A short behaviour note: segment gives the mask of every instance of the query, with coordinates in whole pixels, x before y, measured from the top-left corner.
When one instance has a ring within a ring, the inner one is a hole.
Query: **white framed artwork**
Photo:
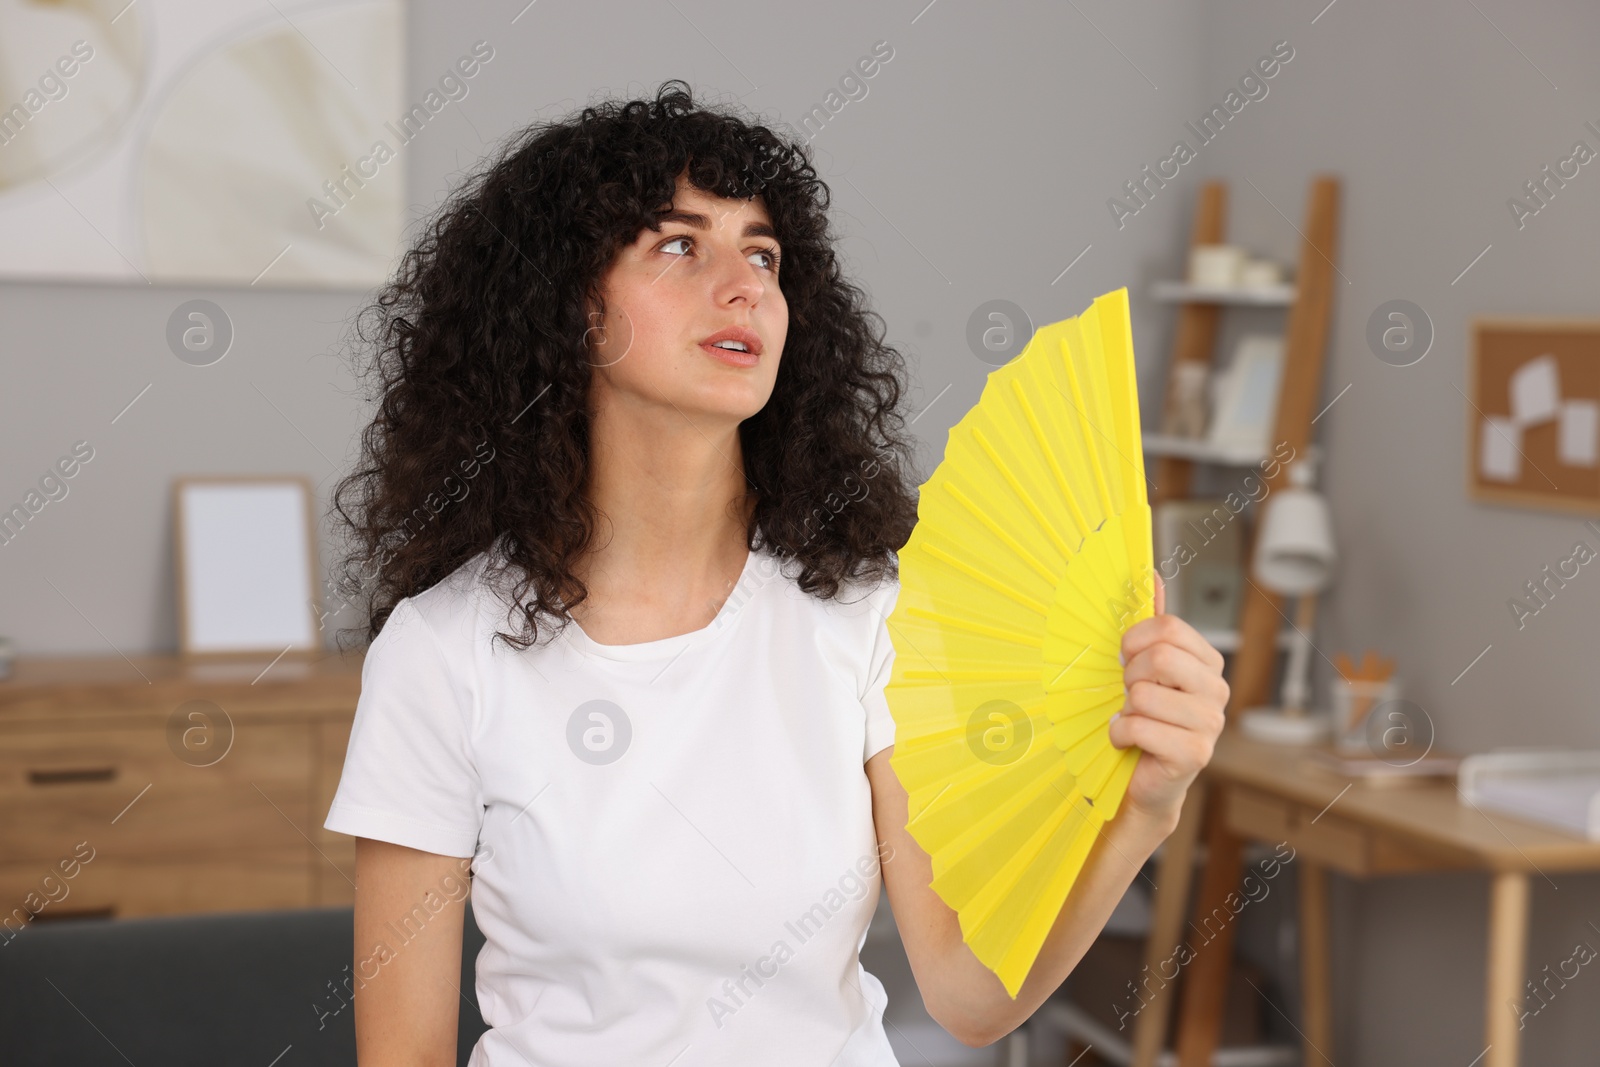
[[[403,145],[434,109],[408,112],[402,102],[403,0],[79,0],[73,3],[0,0],[0,233],[0,279],[367,289],[385,279],[401,251],[405,213]]]

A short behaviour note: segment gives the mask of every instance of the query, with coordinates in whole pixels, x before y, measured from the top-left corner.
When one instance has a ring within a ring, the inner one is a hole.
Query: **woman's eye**
[[[766,262],[762,265],[767,269],[777,273],[781,257],[779,252],[775,249],[763,248],[751,253],[751,256],[766,256]],[[670,249],[672,245],[683,243],[692,245],[694,239],[686,234],[668,240],[658,247],[663,251],[675,255],[680,255],[688,253],[671,253]]]

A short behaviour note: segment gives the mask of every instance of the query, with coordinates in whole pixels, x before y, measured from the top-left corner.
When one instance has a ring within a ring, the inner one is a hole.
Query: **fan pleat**
[[[1002,528],[986,513],[978,507],[972,498],[952,483],[947,483],[947,489],[953,498],[958,502],[998,540],[1011,549],[1014,555],[1034,570],[1047,589],[1059,572],[1059,568],[1050,568],[1016,539]]]
[[[994,640],[1007,647],[1042,649],[1043,643],[1042,635],[1029,635],[989,622],[972,619],[964,619],[945,613],[926,610],[908,610],[909,617],[924,621],[934,625],[918,627],[934,634],[941,634],[947,631],[959,631]]]
[[[1069,505],[1074,528],[1071,541],[1052,522],[1039,502],[1042,492],[1031,493],[1024,489],[1016,471],[997,455],[991,436],[975,429],[973,436],[995,465],[996,474],[1011,491],[1011,495],[1023,504],[1039,527],[1051,540],[1063,561],[1077,554],[1084,537],[1093,528],[1069,494],[1062,497]],[[1024,469],[1024,461],[1020,459],[1015,463],[1017,468]]]
[[[1047,819],[1035,833],[1041,840],[1016,856],[1017,866],[1006,872],[1007,879],[996,878],[991,884],[1005,888],[995,892],[995,902],[981,912],[975,911],[972,921],[962,927],[975,949],[996,955],[1004,968],[1013,969],[1022,961],[1024,971],[1038,951],[1098,833],[1102,821],[1081,795],[1065,801],[1058,798]]]
[[[1041,777],[1015,799],[1022,802],[999,818],[992,813],[980,827],[989,831],[985,836],[967,835],[972,843],[966,851],[951,858],[934,857],[934,881],[937,890],[977,929],[996,919],[995,909],[1009,896],[1018,879],[1030,867],[1049,840],[1052,824],[1060,821],[1064,809],[1070,810],[1078,791],[1062,783],[1058,773]],[[1006,830],[1015,829],[1025,836],[1020,845],[1008,842]]]
[[[948,564],[957,570],[969,576],[980,585],[1003,594],[1019,604],[1036,612],[1042,617],[1048,613],[1048,600],[1026,596],[1020,590],[997,581],[990,575],[984,574],[977,566],[961,559],[959,553],[931,544],[920,546],[923,552]]]

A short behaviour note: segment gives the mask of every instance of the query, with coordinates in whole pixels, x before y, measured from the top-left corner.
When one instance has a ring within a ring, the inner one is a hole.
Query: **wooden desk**
[[[1209,858],[1194,909],[1195,921],[1211,913],[1241,883],[1243,840],[1290,843],[1299,877],[1305,1064],[1334,1063],[1328,960],[1327,870],[1362,877],[1431,871],[1480,870],[1490,874],[1484,1067],[1516,1067],[1519,1027],[1510,1005],[1522,1002],[1530,875],[1600,869],[1600,845],[1500,813],[1491,815],[1457,800],[1454,779],[1431,779],[1396,785],[1371,785],[1303,765],[1309,748],[1251,741],[1230,723],[1185,805],[1184,820],[1204,819]],[[1229,923],[1210,951],[1198,953],[1184,975],[1177,1044],[1181,1067],[1205,1067],[1215,1047],[1234,927]],[[1187,848],[1163,857],[1149,954],[1157,959],[1169,957],[1179,938],[1192,872]],[[1136,1020],[1134,1067],[1153,1066],[1169,1006],[1163,997]]]
[[[128,916],[336,905],[352,901],[354,840],[321,829],[342,765],[358,695],[364,651],[307,661],[279,660],[189,661],[173,656],[20,659],[0,686],[0,943],[14,936],[30,921],[97,915]]]

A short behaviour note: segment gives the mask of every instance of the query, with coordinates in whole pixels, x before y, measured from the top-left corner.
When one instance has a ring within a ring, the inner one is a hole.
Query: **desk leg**
[[[1298,860],[1300,932],[1303,1032],[1303,1061],[1308,1067],[1325,1062],[1332,1064],[1332,1021],[1329,970],[1329,913],[1327,897],[1328,873],[1322,865],[1303,858]]]
[[[1194,907],[1189,944],[1196,956],[1186,967],[1180,996],[1177,1057],[1180,1067],[1209,1067],[1219,1042],[1231,969],[1236,922],[1225,900],[1241,887],[1243,842],[1227,828],[1224,816],[1225,791],[1214,788],[1208,792],[1205,821],[1208,855]]]
[[[1529,893],[1529,877],[1525,872],[1502,872],[1492,874],[1488,938],[1488,964],[1486,1010],[1486,1041],[1489,1046],[1483,1067],[1516,1067],[1518,1060],[1518,1023],[1512,1006],[1521,1003],[1526,946]]]
[[[1183,925],[1193,873],[1195,847],[1200,836],[1208,789],[1205,778],[1202,774],[1190,787],[1183,802],[1178,826],[1166,841],[1158,872],[1159,882],[1153,895],[1151,928],[1145,948],[1146,973],[1154,975],[1158,983],[1176,963],[1172,958],[1183,934]],[[1130,1067],[1155,1067],[1164,1042],[1172,1001],[1172,983],[1157,988],[1135,1018]]]

